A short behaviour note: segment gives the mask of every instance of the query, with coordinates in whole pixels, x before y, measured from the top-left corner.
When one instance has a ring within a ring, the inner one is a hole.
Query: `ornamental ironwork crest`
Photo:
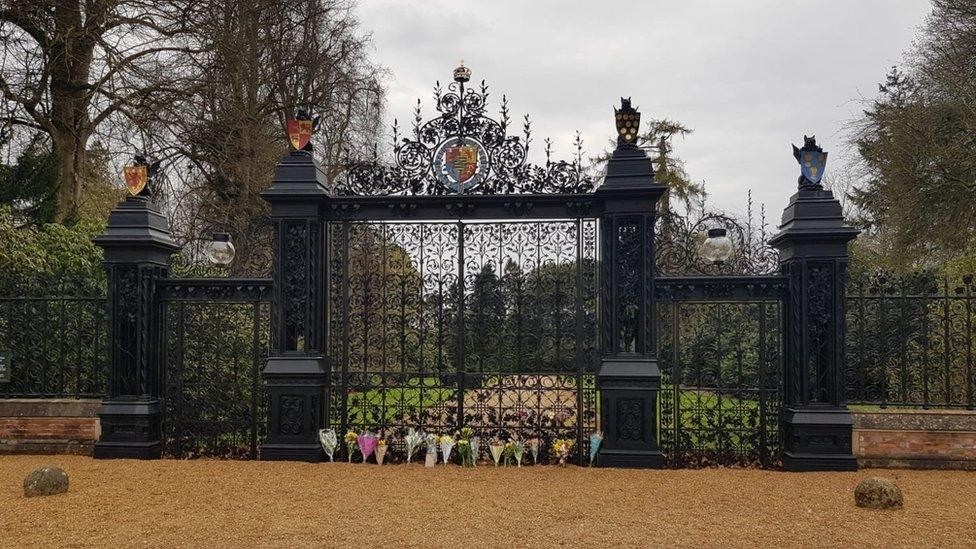
[[[484,80],[477,87],[467,86],[471,72],[463,64],[454,71],[454,79],[444,91],[438,81],[434,88],[435,107],[439,115],[424,121],[418,99],[410,138],[402,137],[396,120],[393,125],[393,161],[382,161],[375,147],[371,158],[363,159],[346,154],[345,174],[334,190],[340,195],[499,194],[576,194],[592,192],[597,181],[583,166],[582,142],[577,132],[575,158],[570,161],[556,161],[551,158],[551,141],[545,140],[545,164],[537,165],[526,162],[532,139],[528,115],[524,117],[520,135],[509,135],[510,119],[506,96],[502,97],[498,119],[492,118],[485,112],[489,94]]]
[[[445,188],[461,193],[478,185],[484,179],[490,163],[485,147],[477,140],[469,137],[453,137],[443,142],[434,153],[433,162],[433,174]]]

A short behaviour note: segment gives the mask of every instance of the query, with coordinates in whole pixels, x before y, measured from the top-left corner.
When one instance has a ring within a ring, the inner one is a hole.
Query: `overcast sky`
[[[376,60],[389,70],[388,114],[407,121],[417,98],[422,98],[426,116],[434,112],[430,91],[435,80],[447,81],[460,58],[473,70],[473,80],[486,79],[494,96],[488,112],[496,113],[499,96],[506,93],[513,115],[531,114],[536,148],[546,136],[553,138],[560,156],[569,158],[573,133],[579,129],[593,154],[613,135],[612,108],[620,96],[630,96],[645,117],[672,117],[695,130],[692,135],[673,144],[693,179],[706,181],[711,206],[736,213],[744,212],[746,191],[752,188],[755,202],[765,202],[770,220],[775,222],[795,188],[798,171],[789,144],[802,144],[803,133],[814,134],[831,155],[827,174],[843,160],[847,123],[859,114],[864,99],[872,99],[889,66],[901,61],[930,8],[927,0],[768,0],[705,1],[701,0],[590,1],[361,0],[359,11],[364,27],[373,32]]]

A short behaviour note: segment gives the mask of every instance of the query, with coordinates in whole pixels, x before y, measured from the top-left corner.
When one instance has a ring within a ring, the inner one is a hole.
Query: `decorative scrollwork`
[[[769,246],[764,213],[760,219],[759,227],[753,226],[750,201],[750,212],[744,225],[732,217],[723,213],[708,211],[703,206],[696,216],[684,216],[669,212],[659,214],[655,234],[656,271],[658,275],[688,275],[719,274],[760,275],[777,273],[779,269],[778,252]],[[702,257],[700,249],[710,228],[724,228],[733,244],[733,255],[721,265],[712,264]]]
[[[808,378],[807,386],[809,393],[805,396],[812,402],[830,402],[831,366],[831,356],[830,339],[834,330],[835,316],[834,287],[835,281],[833,263],[818,263],[808,266],[806,275],[805,288],[808,306],[806,312],[808,354],[805,358]]]
[[[556,161],[551,158],[551,141],[545,140],[546,163],[540,166],[526,163],[531,137],[529,117],[525,115],[521,136],[508,135],[510,120],[506,96],[502,97],[499,119],[493,119],[486,114],[489,91],[483,80],[478,88],[466,87],[464,81],[453,81],[445,92],[438,81],[434,88],[435,106],[439,116],[424,122],[419,99],[414,110],[412,138],[401,137],[397,120],[393,125],[393,166],[381,162],[375,149],[372,158],[367,160],[347,158],[344,181],[337,186],[336,192],[341,195],[434,195],[464,193],[491,194],[546,193],[580,194],[594,190],[596,181],[582,165],[582,143],[578,133],[576,141],[577,153],[573,161]]]
[[[640,399],[622,399],[617,402],[617,425],[619,432],[619,439],[625,441],[642,441],[644,438],[643,425],[644,427],[644,402]]]
[[[282,395],[280,398],[280,426],[281,434],[288,435],[297,435],[302,433],[302,421],[304,414],[304,399],[302,395]]]

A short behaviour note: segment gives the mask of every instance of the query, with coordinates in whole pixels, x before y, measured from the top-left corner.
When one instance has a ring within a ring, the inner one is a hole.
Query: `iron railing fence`
[[[932,408],[975,408],[976,404],[976,288],[972,276],[949,279],[918,275],[903,277],[852,277],[847,290],[847,338],[845,381],[847,400],[854,405],[901,406]],[[106,391],[107,335],[106,299],[98,287],[75,292],[49,286],[48,296],[36,284],[28,291],[0,291],[0,352],[11,353],[11,381],[0,384],[0,398],[100,398]]]
[[[971,275],[953,279],[916,274],[902,277],[855,277],[847,285],[847,319],[846,380],[847,398],[850,404],[934,408],[974,408],[976,397],[976,337],[974,332],[976,287]]]
[[[0,398],[101,398],[106,391],[107,337],[107,305],[105,296],[92,295],[26,296],[22,294],[17,296],[0,296],[0,353],[9,353],[10,361],[9,381],[0,381]]]

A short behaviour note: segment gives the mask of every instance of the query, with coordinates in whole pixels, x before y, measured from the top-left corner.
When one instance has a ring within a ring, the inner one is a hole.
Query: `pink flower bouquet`
[[[376,434],[367,431],[358,437],[358,445],[363,457],[363,464],[367,461],[368,457],[373,453],[376,448],[379,439]]]

